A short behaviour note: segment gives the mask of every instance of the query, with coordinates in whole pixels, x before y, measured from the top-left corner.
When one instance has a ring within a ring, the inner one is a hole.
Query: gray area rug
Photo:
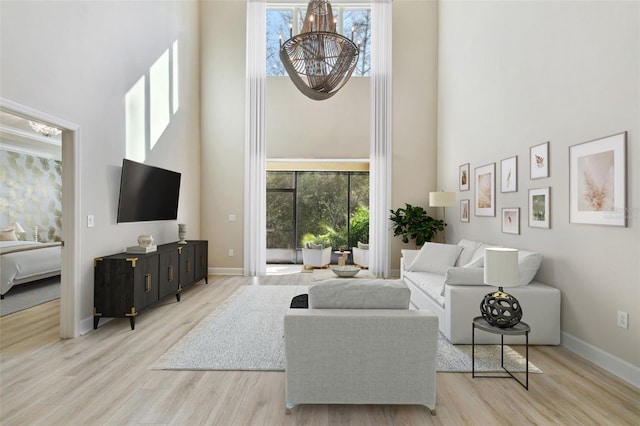
[[[307,286],[287,286],[271,285],[267,286],[248,286],[240,289],[221,306],[204,319],[191,331],[164,354],[151,368],[167,370],[241,370],[284,371],[283,319],[293,297],[307,292]],[[439,342],[437,372],[471,372],[471,345],[453,345],[440,333]],[[476,372],[500,372],[500,345],[476,345]],[[511,348],[505,345],[505,365],[509,370],[525,372],[525,359]],[[529,361],[529,373],[539,373],[543,372]]]
[[[13,313],[51,301],[60,297],[60,286],[61,288],[60,276],[56,276],[29,283],[13,286],[7,293],[4,299],[0,300],[0,316],[4,316]]]

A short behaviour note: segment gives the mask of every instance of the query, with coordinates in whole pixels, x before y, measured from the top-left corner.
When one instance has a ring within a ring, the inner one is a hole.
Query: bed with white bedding
[[[22,284],[49,277],[59,275],[61,270],[61,242],[48,243],[44,243],[29,241],[0,241],[0,293],[2,297],[15,285]]]

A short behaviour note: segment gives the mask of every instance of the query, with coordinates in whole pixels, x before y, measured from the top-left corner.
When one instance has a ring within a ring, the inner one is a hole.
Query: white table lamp
[[[514,327],[522,318],[522,310],[520,304],[516,298],[504,292],[502,287],[515,287],[519,285],[518,278],[518,250],[509,248],[486,248],[484,258],[484,284],[498,287],[498,291],[487,294],[483,300],[480,307],[481,313],[485,320],[491,325],[502,328]]]

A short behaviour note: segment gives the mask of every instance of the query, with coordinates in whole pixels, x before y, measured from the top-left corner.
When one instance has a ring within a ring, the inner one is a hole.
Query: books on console
[[[145,254],[157,251],[157,245],[150,245],[148,246],[133,246],[127,247],[126,252],[126,253],[131,254]]]

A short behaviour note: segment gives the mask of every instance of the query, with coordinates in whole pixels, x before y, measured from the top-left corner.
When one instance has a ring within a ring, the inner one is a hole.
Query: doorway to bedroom
[[[2,229],[0,248],[2,252],[0,312],[4,316],[59,299],[61,286],[62,236],[62,130],[39,122],[0,110],[0,169],[3,183],[0,189],[0,225]]]
[[[62,232],[62,243],[60,273],[60,298],[52,303],[58,304],[54,312],[49,313],[46,319],[51,323],[52,330],[51,339],[76,337],[78,333],[77,289],[75,287],[78,275],[76,259],[79,253],[76,238],[78,234],[78,219],[74,213],[77,209],[79,181],[78,155],[79,141],[79,126],[73,123],[4,98],[0,98],[0,112],[8,114],[0,121],[3,130],[7,127],[5,122],[12,116],[16,119],[20,119],[32,129],[40,125],[55,127],[61,130],[61,145],[55,149],[61,150],[61,160],[66,165],[63,169],[60,163],[62,178],[60,189],[64,188],[64,192],[60,195],[62,199],[60,219]],[[19,232],[21,238],[34,238],[35,228],[28,235],[24,226],[20,225],[25,232]],[[19,316],[30,310],[18,312],[14,316]],[[39,239],[43,236],[38,228],[37,234]],[[22,340],[27,341],[29,336],[24,336]],[[50,237],[48,228],[45,236]],[[2,319],[3,328],[7,321]],[[33,127],[29,121],[35,122]],[[14,227],[20,230],[14,223]],[[40,340],[40,344],[46,344]],[[48,305],[44,304],[39,307]]]

